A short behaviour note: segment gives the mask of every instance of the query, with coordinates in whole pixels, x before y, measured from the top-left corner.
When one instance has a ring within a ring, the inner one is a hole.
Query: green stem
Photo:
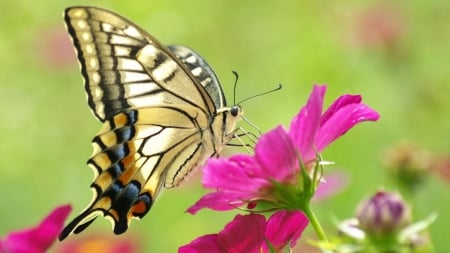
[[[319,221],[314,213],[311,209],[309,203],[308,203],[302,210],[308,218],[314,229],[318,238],[323,242],[327,242],[328,244],[328,239],[324,231],[321,226]]]

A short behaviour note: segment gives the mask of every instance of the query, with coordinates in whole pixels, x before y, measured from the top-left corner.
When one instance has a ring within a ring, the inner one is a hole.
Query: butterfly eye
[[[238,106],[234,106],[230,108],[230,112],[233,117],[234,117],[238,116],[240,109],[240,107]]]

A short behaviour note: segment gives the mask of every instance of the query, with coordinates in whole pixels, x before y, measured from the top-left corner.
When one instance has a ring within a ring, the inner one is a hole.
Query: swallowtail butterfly
[[[94,170],[95,178],[91,186],[94,192],[93,200],[88,207],[64,228],[59,237],[60,241],[72,233],[79,233],[92,223],[98,215],[103,215],[112,221],[114,233],[120,234],[126,231],[132,218],[142,218],[151,208],[162,188],[171,188],[177,186],[189,173],[202,165],[208,157],[217,155],[223,147],[233,138],[237,121],[242,118],[242,109],[238,106],[227,107],[225,97],[219,81],[210,67],[197,53],[183,46],[165,46],[144,30],[129,20],[115,13],[101,8],[76,6],[66,9],[64,15],[66,26],[75,47],[83,76],[89,106],[97,119],[103,123],[101,130],[92,140],[93,152],[87,164]]]

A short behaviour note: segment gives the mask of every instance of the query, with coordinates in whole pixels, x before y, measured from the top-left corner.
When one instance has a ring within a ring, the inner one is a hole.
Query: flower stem
[[[318,238],[323,242],[324,242],[328,243],[328,239],[324,231],[321,226],[319,221],[314,213],[311,209],[309,203],[303,207],[302,210],[308,218],[314,229]]]

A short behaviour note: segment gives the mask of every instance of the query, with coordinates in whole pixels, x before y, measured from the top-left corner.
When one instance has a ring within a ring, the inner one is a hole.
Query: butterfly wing
[[[176,45],[172,45],[167,47],[188,67],[191,72],[195,77],[200,84],[204,87],[214,102],[215,106],[217,109],[226,107],[226,101],[222,87],[215,73],[212,69],[200,55],[191,49],[183,46]]]
[[[203,142],[198,126],[199,123],[206,123],[206,118],[197,118],[201,111],[185,107],[182,113],[179,106],[145,107],[138,110],[126,110],[115,115],[110,119],[105,121],[104,127],[93,140],[94,153],[87,163],[93,168],[96,175],[95,179],[91,186],[94,190],[93,200],[89,206],[63,230],[62,239],[72,232],[79,233],[99,215],[107,216],[113,222],[115,234],[125,233],[132,218],[142,218],[150,209],[157,197],[162,186],[169,187],[177,185],[190,170],[196,167],[198,162],[206,159],[214,148]]]
[[[211,127],[211,122],[222,122],[225,118],[215,119],[217,107],[226,104],[219,82],[209,66],[192,50],[178,46],[169,49],[163,46],[155,39],[130,21],[109,11],[93,7],[74,7],[66,10],[65,19],[68,31],[72,38],[81,67],[90,108],[98,119],[104,123],[102,130],[93,140],[93,153],[88,163],[95,171],[95,179],[91,186],[94,190],[94,196],[91,203],[84,211],[65,227],[60,236],[61,241],[72,232],[78,233],[85,229],[98,215],[104,215],[112,220],[116,235],[125,232],[132,217],[142,218],[150,208],[162,186],[171,187],[178,185],[189,171],[196,168],[210,156],[217,152],[214,142],[217,137],[210,131],[202,131]],[[218,132],[222,129],[217,123],[215,128]]]
[[[106,10],[94,7],[73,7],[66,10],[64,18],[69,33],[77,50],[77,56],[80,63],[89,105],[96,117],[102,121],[127,108],[146,107],[156,104],[161,104],[161,101],[177,104],[188,104],[200,108],[210,115],[214,115],[216,108],[206,91],[196,80],[189,70],[164,46],[141,28],[125,18]]]

